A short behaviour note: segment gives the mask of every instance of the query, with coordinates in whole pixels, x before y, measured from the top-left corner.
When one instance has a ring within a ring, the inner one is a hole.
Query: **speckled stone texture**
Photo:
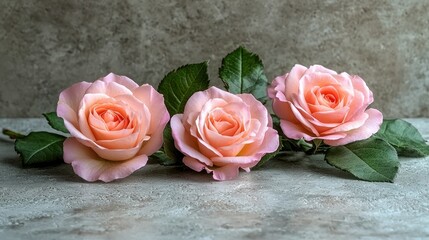
[[[122,180],[109,183],[86,183],[73,173],[71,166],[65,164],[51,168],[21,169],[17,154],[13,150],[13,143],[0,136],[0,239],[55,240],[148,239],[152,240],[163,239],[209,240],[224,239],[346,239],[399,239],[429,239],[429,190],[428,186],[429,158],[400,158],[401,166],[394,183],[374,183],[355,180],[349,175],[326,164],[320,157],[297,156],[281,160],[273,160],[261,169],[249,173],[241,172],[239,177],[233,181],[216,182],[207,174],[179,168],[150,164]],[[43,119],[0,119],[0,128],[7,127],[18,131],[41,130],[50,128]],[[409,119],[421,132],[425,138],[429,140],[429,119]]]
[[[261,56],[266,67],[266,75],[271,79],[288,71],[296,62],[304,65],[321,64],[340,72],[344,71],[362,76],[376,95],[374,107],[378,108],[388,117],[429,117],[429,40],[429,1],[413,0],[326,0],[258,1],[254,0],[220,1],[204,0],[200,1],[188,0],[108,0],[98,1],[76,0],[1,0],[0,8],[0,117],[32,117],[54,110],[59,92],[70,84],[80,81],[92,81],[111,72],[127,75],[140,83],[150,83],[155,85],[171,70],[185,64],[210,60],[209,71],[213,84],[220,85],[217,72],[222,58],[241,44]]]

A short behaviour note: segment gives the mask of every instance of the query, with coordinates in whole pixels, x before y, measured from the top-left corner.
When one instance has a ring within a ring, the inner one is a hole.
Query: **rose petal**
[[[314,118],[318,120],[317,122],[308,120],[314,124],[316,123],[320,123],[321,124],[316,124],[323,127],[328,125],[331,126],[336,126],[336,124],[338,124],[342,123],[347,116],[348,111],[349,113],[349,109],[348,107],[336,110],[324,111],[316,112],[312,114]],[[321,131],[318,130],[319,134]]]
[[[100,130],[96,128],[94,128],[93,126],[92,131],[94,134],[96,140],[94,141],[104,141],[102,140],[110,141],[113,139],[118,139],[127,137],[131,135],[135,130],[136,129],[132,128],[127,129],[127,128],[119,130]],[[137,134],[136,137],[137,139]]]
[[[183,163],[190,168],[195,171],[199,172],[203,170],[204,169],[206,169],[207,173],[209,173],[213,172],[213,178],[216,180],[229,180],[233,179],[237,177],[239,172],[239,167],[234,165],[229,165],[214,169],[212,169],[203,164],[197,160],[191,157],[184,157],[183,159]]]
[[[57,115],[62,118],[63,118],[65,127],[66,127],[70,134],[75,135],[80,134],[80,132],[78,129],[79,123],[78,125],[78,120],[77,113],[74,112],[68,105],[64,104],[59,104],[57,107]]]
[[[327,144],[333,146],[338,146],[347,144],[353,142],[366,139],[368,138],[379,130],[383,120],[383,116],[381,112],[375,109],[370,108],[366,112],[369,116],[367,120],[365,122],[360,128],[349,131],[345,137],[340,139],[331,141],[329,140],[323,141]]]
[[[194,113],[197,112],[201,112],[202,109],[205,104],[211,99],[216,99],[216,98],[224,100],[226,102],[240,102],[240,98],[239,97],[235,95],[219,89],[215,87],[210,87],[210,88],[204,91],[197,92],[192,95],[188,100],[185,107],[183,115],[184,115],[184,119],[188,119],[188,114]]]
[[[338,85],[338,84],[335,78],[334,78],[330,75],[326,73],[314,72],[316,73],[311,73],[305,74],[302,78],[299,83],[299,87],[297,93],[298,94],[290,93],[291,99],[295,99],[294,103],[297,107],[299,105],[303,110],[309,113],[310,113],[310,110],[308,104],[306,100],[306,96],[309,90],[316,86],[317,86],[319,90],[321,87]]]
[[[115,100],[106,95],[101,93],[97,93],[95,94],[86,94],[82,99],[81,103],[79,107],[78,116],[78,124],[79,124],[78,128],[81,133],[87,138],[92,139],[90,140],[95,140],[95,137],[88,122],[88,117],[90,113],[91,109],[92,106],[98,102],[105,102],[103,103],[109,102],[113,103],[114,101]]]
[[[296,119],[306,128],[310,131],[316,136],[320,135],[319,134],[318,130],[307,120],[310,119],[314,119],[314,117],[303,109],[299,105],[295,105],[291,102],[288,102],[289,106],[289,108],[292,112]]]
[[[94,141],[88,138],[84,135],[71,123],[65,120],[64,119],[64,124],[68,130],[71,135],[72,136],[82,140],[83,141],[88,142],[92,142]],[[92,145],[88,145],[84,144],[87,146],[91,146]]]
[[[98,145],[108,149],[126,149],[133,148],[140,144],[143,139],[139,139],[139,131],[119,138],[113,139],[98,140],[94,141]]]
[[[299,123],[298,119],[295,117],[290,107],[290,105],[289,101],[285,102],[280,101],[277,99],[273,99],[273,102],[272,107],[275,114],[281,119],[282,119],[296,123]]]
[[[77,113],[79,109],[80,102],[86,91],[91,84],[87,82],[82,82],[74,84],[60,93],[59,99],[56,111],[58,116],[64,119],[64,121],[69,122],[70,124],[74,126],[67,130],[71,131],[75,131],[78,126],[78,122]]]
[[[293,94],[294,94],[298,93],[300,81],[304,74],[308,69],[302,65],[296,64],[291,70],[288,76],[285,80],[285,85],[284,94],[287,100],[291,100]]]
[[[176,148],[186,155],[193,158],[197,159],[202,162],[208,166],[212,166],[213,163],[206,157],[197,150],[198,146],[195,139],[188,134],[183,126],[182,122],[183,114],[175,114],[171,119],[170,123],[172,130],[172,136],[173,136]]]
[[[244,145],[243,143],[236,143],[238,144],[227,145],[229,146],[218,147],[217,150],[223,155],[221,156],[228,157],[232,157],[237,156],[242,149],[243,149]],[[212,158],[212,162],[215,157]]]
[[[285,88],[285,80],[288,76],[288,73],[284,74],[286,75],[276,77],[272,82],[270,86],[268,86],[267,90],[267,94],[269,98],[274,99],[278,99],[281,101],[287,101],[286,97],[283,92],[284,92]]]
[[[151,119],[149,128],[147,133],[152,135],[157,134],[162,134],[162,130],[161,132],[160,129],[164,129],[170,118],[169,114],[164,103],[164,99],[162,95],[157,92],[153,87],[147,84],[145,84],[140,87],[136,88],[133,92],[134,96],[146,105],[151,115]]]
[[[86,94],[96,94],[101,93],[113,98],[117,96],[124,95],[130,95],[132,94],[131,90],[124,86],[118,83],[113,81],[109,82],[107,82],[102,79],[96,81],[92,83],[90,87],[87,89]]]
[[[131,79],[125,76],[115,75],[117,74],[111,73],[109,74],[103,78],[99,79],[107,83],[114,82],[118,83],[118,84],[122,85],[131,90],[135,89],[135,88],[139,87],[138,84]]]
[[[247,145],[245,149],[240,153],[241,155],[260,154],[265,155],[263,154],[275,152],[278,149],[279,145],[279,137],[278,133],[275,129],[271,128],[268,128],[264,136],[263,140],[257,148],[252,144]]]
[[[295,139],[297,140],[303,138],[307,141],[310,141],[316,138],[315,136],[312,136],[312,133],[308,132],[308,130],[304,128],[301,124],[298,124],[288,121],[280,119],[280,125],[283,132],[288,138]]]
[[[148,141],[144,141],[142,146],[138,153],[137,154],[139,155],[144,154],[148,156],[152,155],[154,153],[159,150],[162,146],[163,142],[163,132],[165,125],[164,126],[160,126],[158,132],[155,133],[151,135],[149,140]]]
[[[342,87],[344,89],[350,92],[348,93],[350,94],[354,94],[349,90],[353,89],[353,85],[351,77],[346,73],[342,72],[344,73],[338,74],[333,75],[333,76]]]
[[[260,147],[260,148],[254,156],[256,160],[256,161],[240,164],[240,167],[249,173],[250,169],[248,168],[251,168],[258,164],[258,163],[262,158],[262,157],[268,153],[271,153],[277,150],[279,146],[279,137],[276,130],[272,129],[267,130],[271,132],[271,133],[267,132],[267,135],[265,139],[264,137],[264,141]]]
[[[322,133],[324,135],[332,134],[340,132],[347,132],[351,130],[356,129],[362,126],[366,122],[369,117],[370,116],[366,113],[364,113],[359,115],[355,118],[348,122],[346,122],[334,128],[332,128]]]
[[[205,169],[206,165],[203,164],[199,161],[194,158],[186,156],[185,156],[182,161],[188,167],[195,171],[199,172]]]
[[[68,106],[69,106],[70,110],[76,112],[79,110],[80,102],[84,95],[86,91],[91,85],[91,83],[85,82],[79,82],[62,91],[59,96],[59,100],[58,105],[62,105],[64,104]],[[58,115],[62,115],[60,109],[60,111],[56,110]],[[67,119],[64,117],[66,120],[70,120],[68,119]],[[64,116],[59,116],[62,117]]]
[[[216,148],[220,148],[219,147],[232,145],[238,141],[243,138],[244,133],[243,132],[232,136],[225,136],[213,131],[209,129],[204,129],[203,133],[207,142],[208,143],[212,146]]]
[[[220,181],[236,179],[239,173],[239,167],[231,164],[232,165],[228,165],[211,170],[212,169],[207,170],[207,172],[213,172],[213,179]]]
[[[121,161],[129,159],[134,157],[139,151],[142,145],[142,142],[139,142],[135,147],[123,149],[110,149],[102,146],[94,142],[89,142],[90,146],[100,157],[113,161]],[[87,144],[83,144],[87,146],[88,146],[88,141]],[[78,139],[81,143],[80,139]]]
[[[89,148],[82,145],[74,138],[69,138],[64,141],[64,162],[71,164],[76,174],[87,181],[94,181],[99,180],[107,182],[126,177],[138,169],[146,165],[148,159],[146,155],[140,155],[126,161],[114,162],[103,159],[98,156]]]
[[[364,96],[361,92],[357,91],[354,91],[353,97],[350,101],[348,106],[350,110],[347,115],[347,116],[344,121],[346,122],[351,120],[350,119],[356,118],[356,115],[363,113],[368,106],[364,103],[365,101]]]
[[[247,165],[251,163],[257,162],[260,160],[258,155],[256,154],[252,154],[254,155],[244,156],[222,157],[215,157],[211,158],[215,166],[225,166],[231,164],[239,166],[243,165]]]
[[[146,105],[133,96],[129,95],[122,95],[116,97],[115,100],[122,102],[128,107],[130,107],[134,110],[130,110],[131,113],[129,115],[130,120],[133,121],[135,117],[136,118],[138,119],[136,124],[140,125],[139,126],[137,131],[139,135],[138,138],[138,142],[142,139],[148,134],[148,130],[150,126],[152,117],[150,111]],[[153,119],[153,121],[159,121],[159,119]]]
[[[228,103],[225,100],[221,99],[209,99],[202,107],[201,111],[199,111],[199,114],[195,122],[190,124],[195,125],[196,125],[196,127],[198,134],[193,135],[196,137],[200,137],[203,141],[208,142],[209,142],[204,132],[205,127],[207,119],[211,111],[215,108],[221,108]]]
[[[238,94],[238,95],[243,101],[245,103],[248,105],[248,109],[250,110],[250,114],[253,119],[258,119],[259,123],[260,122],[261,126],[267,126],[272,127],[272,120],[267,111],[266,107],[251,94]]]
[[[197,148],[200,152],[202,154],[206,157],[210,159],[213,157],[219,156],[223,156],[221,152],[218,151],[218,149],[211,145],[200,138],[197,138],[198,146],[198,148]]]
[[[308,71],[311,72],[315,72],[326,73],[330,74],[335,75],[338,73],[321,65],[313,65],[309,67]]]
[[[365,105],[367,106],[373,102],[373,94],[371,90],[368,87],[363,79],[356,75],[350,77],[353,85],[353,88],[357,91],[361,92],[364,96],[365,101],[364,104]]]

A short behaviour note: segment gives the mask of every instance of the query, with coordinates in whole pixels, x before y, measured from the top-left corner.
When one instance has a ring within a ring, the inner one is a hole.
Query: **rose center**
[[[332,108],[334,108],[338,103],[339,99],[339,95],[337,89],[333,86],[326,86],[326,87],[319,88],[317,93],[319,101],[320,104],[328,106]]]
[[[323,95],[323,96],[328,103],[335,103],[336,101],[336,99],[334,95],[330,94],[325,94],[327,95]]]
[[[123,120],[123,116],[119,115],[121,114],[111,110],[108,110],[101,114],[100,115],[104,120],[106,123],[109,122],[116,122],[121,121]]]
[[[111,131],[118,130],[120,130],[124,128],[127,128],[129,124],[129,120],[125,111],[122,106],[118,106],[114,104],[101,104],[101,105],[94,107],[93,112],[96,117],[103,122],[104,126],[104,129]]]
[[[111,110],[107,110],[107,111],[101,114],[101,116],[105,122],[108,129],[111,130],[115,129],[123,120],[124,118],[121,114]]]
[[[227,113],[221,110],[215,110],[210,114],[208,119],[209,123],[213,126],[214,130],[220,134],[226,136],[233,136],[237,134],[241,129],[241,125],[239,119],[237,119],[237,116],[233,114]]]

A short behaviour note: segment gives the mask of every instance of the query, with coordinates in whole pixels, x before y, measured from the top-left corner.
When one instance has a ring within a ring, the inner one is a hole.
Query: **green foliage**
[[[164,149],[160,149],[160,151],[155,152],[151,157],[155,159],[160,164],[164,166],[168,166],[177,165],[180,163],[177,159],[173,159],[168,156],[163,150]]]
[[[4,129],[3,128],[2,133],[7,136],[11,139],[16,139],[23,138],[26,136],[20,133],[16,132],[15,132],[9,129]]]
[[[286,151],[297,151],[308,152],[314,148],[313,144],[302,139],[297,140],[284,137],[283,140],[283,150]]]
[[[51,127],[56,130],[66,133],[69,133],[67,129],[64,124],[64,120],[61,118],[57,116],[56,112],[51,112],[47,113],[44,113],[43,115],[46,119]]]
[[[222,61],[222,65],[219,71],[219,75],[225,86],[228,91],[235,94],[245,93],[249,93],[255,96],[260,102],[265,103],[267,99],[266,89],[268,84],[267,79],[264,73],[264,68],[261,59],[255,54],[250,52],[243,47],[240,47],[227,55]]]
[[[15,151],[20,154],[22,161],[22,167],[34,167],[50,165],[57,164],[63,162],[63,143],[66,137],[57,134],[46,132],[31,132],[30,134],[22,138],[17,139],[15,143]]]
[[[187,101],[195,92],[205,90],[209,87],[209,81],[207,71],[208,62],[202,62],[203,63],[185,65],[179,68],[168,73],[160,83],[158,87],[158,91],[163,94],[166,106],[171,116],[178,113],[182,113],[187,102]]]
[[[356,177],[362,180],[380,182],[393,182],[395,176],[398,170],[399,164],[397,153],[391,145],[383,140],[378,138],[373,137],[366,140],[356,142],[341,146],[332,147],[326,152],[325,160],[330,164],[338,168],[346,171],[352,174]]]
[[[164,132],[164,142],[163,149],[165,154],[162,155],[158,154],[158,156],[161,165],[175,165],[180,163],[184,156],[181,152],[176,149],[174,144],[174,140],[172,136],[172,130],[170,124],[168,124],[165,129]]]
[[[160,83],[158,89],[158,91],[164,95],[165,103],[168,110],[171,116],[183,112],[188,99],[196,92],[206,90],[209,85],[209,81],[207,71],[207,62],[201,62],[203,63],[185,65],[168,73]],[[178,151],[175,147],[170,125],[168,124],[164,131],[164,142],[163,149],[165,154],[159,155],[157,156],[161,164],[166,165],[170,165],[177,164],[183,158],[183,154]]]
[[[429,156],[429,145],[427,145],[425,140],[416,128],[409,123],[403,120],[399,119],[395,119],[391,120],[384,120],[379,132],[374,135],[386,141],[392,145],[397,151],[399,156],[416,157],[422,157]]]

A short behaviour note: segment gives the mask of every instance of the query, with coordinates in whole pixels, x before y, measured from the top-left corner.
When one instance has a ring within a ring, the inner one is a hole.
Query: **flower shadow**
[[[149,164],[131,175],[140,179],[145,179],[145,181],[167,181],[176,180],[192,182],[204,182],[206,183],[214,181],[211,174],[208,174],[204,171],[200,172],[196,172],[186,167],[182,166],[164,166],[156,164]]]

